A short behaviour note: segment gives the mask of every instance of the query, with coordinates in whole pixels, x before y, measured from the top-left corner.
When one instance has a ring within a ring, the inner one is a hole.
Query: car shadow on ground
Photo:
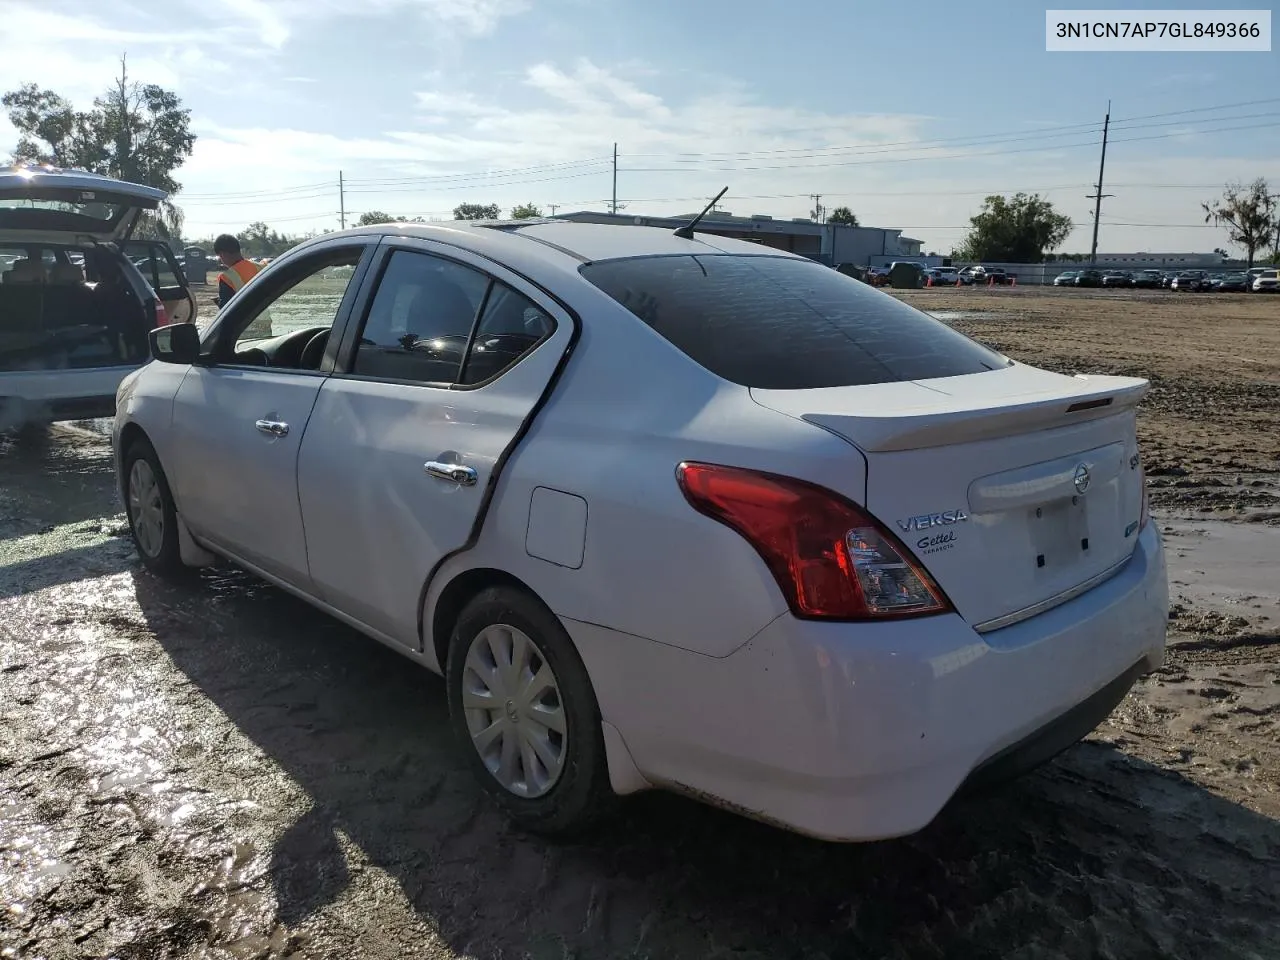
[[[1280,888],[1280,825],[1202,789],[1186,778],[1097,743],[1084,743],[1038,773],[964,800],[915,837],[864,845],[830,845],[804,839],[675,797],[645,794],[626,803],[617,819],[579,842],[554,844],[514,831],[485,801],[451,742],[441,681],[290,596],[239,572],[214,568],[177,585],[137,571],[134,590],[147,624],[176,666],[313,800],[311,808],[278,836],[268,871],[281,922],[294,927],[333,904],[350,884],[353,869],[379,868],[395,879],[416,911],[458,952],[486,956],[734,957],[955,956],[1251,956],[1278,943],[1274,892]],[[341,838],[358,847],[361,866],[355,868]]]

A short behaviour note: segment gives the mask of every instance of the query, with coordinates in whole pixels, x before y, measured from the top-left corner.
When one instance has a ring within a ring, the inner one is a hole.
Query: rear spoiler
[[[939,393],[920,384],[911,384],[920,391],[904,404],[890,404],[902,412],[886,411],[886,404],[868,392],[864,410],[849,401],[829,406],[811,395],[806,404],[802,394],[819,394],[825,391],[768,391],[759,398],[764,404],[845,436],[866,452],[884,452],[937,447],[1033,432],[1108,417],[1135,408],[1151,387],[1149,381],[1139,378],[1103,376],[1060,377],[1050,388],[1000,396],[999,392],[978,398]],[[789,392],[794,397],[782,399]]]

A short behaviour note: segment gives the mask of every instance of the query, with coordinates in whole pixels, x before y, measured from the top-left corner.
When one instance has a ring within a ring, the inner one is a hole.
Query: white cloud
[[[292,34],[291,9],[265,0],[219,0],[220,20],[224,25],[242,22],[248,34],[257,38],[264,44],[273,49],[281,49]]]
[[[236,127],[212,97],[193,116],[196,152],[180,173],[189,223],[197,233],[265,219],[291,230],[336,223],[338,170],[348,179],[347,211],[375,208],[406,214],[446,213],[460,200],[602,208],[613,186],[609,155],[616,140],[620,150],[619,192],[630,213],[676,213],[694,209],[728,183],[728,210],[788,217],[806,214],[818,192],[827,206],[849,205],[865,223],[904,228],[936,249],[949,249],[987,192],[1044,191],[1078,226],[1068,248],[1087,248],[1090,205],[1083,197],[1096,173],[1096,146],[1013,153],[1034,143],[964,147],[922,145],[939,130],[932,117],[819,110],[766,100],[747,80],[700,73],[697,66],[581,58],[518,62],[471,77],[437,61],[421,92],[409,93],[402,78],[418,67],[406,66],[373,105],[332,93],[333,119],[308,130],[273,125],[289,103],[320,88],[323,67],[309,61],[300,37],[359,19],[406,31],[459,57],[468,43],[532,7],[529,0],[241,0],[210,7],[208,0],[175,0],[162,18],[142,0],[116,0],[99,14],[66,0],[21,5],[0,0],[0,91],[37,81],[86,106],[117,75],[119,51],[128,50],[131,75],[178,91],[188,103],[244,74],[290,87],[260,100],[254,119]],[[1215,195],[1213,188],[1156,189],[1158,183],[1212,184],[1264,175],[1280,183],[1279,151],[1262,145],[1245,159],[1235,137],[1196,134],[1194,117],[1157,131],[1178,136],[1152,142],[1117,143],[1108,155],[1108,190],[1101,244],[1108,248],[1213,249],[1223,236],[1197,227],[1199,202]],[[396,118],[357,136],[342,135],[353,118],[365,125],[375,109]],[[988,129],[1037,129],[1035,120],[1012,117]],[[0,152],[14,142],[14,132],[0,116]],[[1162,78],[1170,87],[1204,78],[1189,74]],[[1177,228],[1127,227],[1127,222],[1188,224]]]
[[[420,8],[421,12],[444,24],[459,27],[469,34],[479,36],[489,33],[503,19],[523,12],[529,8],[528,0],[398,0],[407,6]],[[389,0],[379,0],[385,3]]]

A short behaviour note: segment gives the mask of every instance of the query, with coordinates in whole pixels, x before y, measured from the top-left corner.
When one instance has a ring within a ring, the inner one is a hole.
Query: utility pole
[[[815,207],[813,213],[814,222],[822,223],[823,208],[820,203],[821,195],[816,194],[808,196],[815,201]]]
[[[1108,101],[1107,111],[1104,121],[1104,125],[1098,182],[1095,186],[1095,194],[1085,196],[1095,200],[1094,220],[1090,264],[1096,266],[1096,258],[1100,220],[1101,202],[1104,197],[1110,197],[1115,195],[1103,194],[1103,180],[1105,165],[1105,158],[1109,126],[1110,101]]]
[[[617,201],[617,143],[613,143],[613,159],[612,192],[611,213],[616,215],[618,206]]]
[[[558,204],[549,204],[549,208],[551,212],[551,216],[554,217],[559,206]]]
[[[340,210],[340,221],[341,229],[345,230],[345,195],[343,173],[340,169],[339,176]]]

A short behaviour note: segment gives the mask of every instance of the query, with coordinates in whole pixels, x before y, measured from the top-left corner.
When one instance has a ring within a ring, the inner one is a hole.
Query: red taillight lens
[[[739,468],[686,462],[677,469],[677,479],[688,502],[700,512],[734,529],[755,548],[774,576],[795,616],[812,619],[864,620],[936,614],[953,609],[937,585],[894,536],[857,506],[830,490],[797,479]]]
[[[154,301],[155,305],[155,321],[154,326],[157,328],[170,324],[170,320],[163,302],[158,299]]]

